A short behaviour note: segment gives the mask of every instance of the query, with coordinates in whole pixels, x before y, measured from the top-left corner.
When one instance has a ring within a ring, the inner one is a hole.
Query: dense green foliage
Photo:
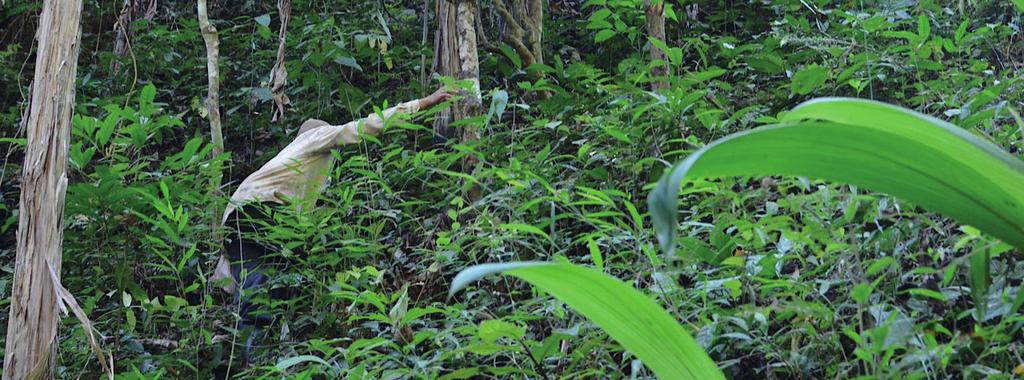
[[[208,126],[201,105],[206,92],[205,53],[192,2],[161,2],[155,20],[136,23],[129,56],[115,56],[111,28],[123,3],[86,0],[67,199],[63,282],[91,317],[122,379],[241,377],[297,378],[652,377],[659,368],[611,327],[541,275],[489,276],[448,297],[456,273],[475,264],[532,260],[572,262],[596,283],[616,277],[665,310],[729,378],[966,377],[1010,378],[1024,373],[1021,251],[1020,214],[998,202],[1021,197],[1019,172],[1024,123],[1020,117],[1024,52],[1020,14],[1012,1],[670,1],[666,41],[647,39],[641,0],[549,1],[544,34],[545,66],[527,67],[498,37],[502,24],[487,1],[481,2],[481,84],[490,113],[466,122],[482,126],[479,143],[434,145],[429,111],[411,123],[393,124],[377,139],[342,149],[321,207],[304,214],[281,214],[269,239],[295,253],[277,286],[298,286],[303,293],[288,301],[265,301],[278,318],[251,368],[239,368],[232,300],[207,281],[218,251],[210,234],[211,205],[222,204],[238,182],[281,149],[306,117],[343,123],[388,105],[427,94],[441,81],[429,76],[433,42],[423,36],[424,3],[419,1],[295,1],[287,46],[290,107],[282,123],[271,123],[272,102],[266,82],[276,53],[276,1],[211,2],[211,16],[222,37],[222,102],[228,154],[211,158]],[[18,129],[32,73],[37,2],[9,0],[0,5],[0,141],[5,160],[0,173],[0,326],[6,329],[24,137]],[[1004,153],[989,158],[960,144],[921,137],[891,116],[863,123],[867,110],[844,116],[826,103],[797,104],[821,96],[859,97],[892,103],[949,122],[942,127]],[[96,378],[100,372],[78,324],[69,318],[60,331],[59,377]],[[673,196],[674,255],[660,252],[646,195],[667,189]],[[691,155],[727,166],[706,169],[680,187],[655,190],[655,182],[676,162]],[[949,185],[942,188],[891,166],[900,189],[860,182],[869,166],[902,156],[913,172]],[[649,46],[665,46],[672,71],[668,89],[650,93]],[[991,206],[991,216],[963,203],[936,204],[946,193],[962,191]],[[974,166],[968,178],[951,165],[966,159],[1010,161],[1006,166]],[[760,154],[818,167],[811,171],[773,167]],[[799,144],[805,131],[837,142],[826,150]],[[226,168],[223,192],[208,190],[216,160]],[[472,203],[460,195],[471,183],[480,185],[484,197]],[[474,172],[461,174],[460,157],[480,158]],[[737,131],[742,134],[703,150],[709,143]],[[763,166],[744,171],[735,157]],[[773,139],[777,145],[757,153],[755,145]],[[749,177],[778,174],[811,177]]]

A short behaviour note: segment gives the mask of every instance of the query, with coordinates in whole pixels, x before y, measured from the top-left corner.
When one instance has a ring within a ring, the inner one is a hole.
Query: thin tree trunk
[[[438,25],[435,35],[433,65],[433,72],[445,76],[450,76],[456,79],[460,79],[457,67],[458,62],[456,21],[457,13],[457,0],[437,0],[437,7],[436,14]],[[459,108],[458,103],[438,113],[433,124],[435,133],[445,140],[454,138],[454,130],[448,126],[453,120],[454,114]]]
[[[278,0],[278,7],[280,19],[279,42],[276,61],[271,73],[269,82],[275,106],[272,118],[272,122],[283,121],[285,106],[289,105],[290,101],[284,91],[287,81],[287,70],[285,66],[285,57],[287,30],[291,15],[291,11],[292,5],[291,0]]]
[[[120,57],[127,55],[132,43],[131,38],[135,36],[131,26],[135,21],[142,20],[151,20],[155,17],[157,10],[157,0],[126,0],[118,19],[114,26],[115,36],[115,42],[113,52]],[[121,68],[120,62],[115,60],[110,63],[110,72],[113,73],[119,72]]]
[[[543,31],[544,15],[543,8],[544,10],[543,0],[530,0],[528,6],[528,12],[526,16],[529,34],[528,39],[532,50],[536,59],[536,63],[544,64],[542,39]]]
[[[434,126],[435,132],[447,139],[454,137],[455,133],[449,126],[451,122],[480,115],[482,110],[480,90],[478,57],[475,24],[477,4],[476,0],[438,0],[438,28],[435,41],[434,71],[441,75],[453,77],[460,80],[470,80],[473,84],[473,88],[461,93],[463,98],[447,110],[441,112],[435,120]],[[464,125],[461,130],[460,142],[478,141],[480,137],[478,126],[473,125]],[[476,165],[477,159],[468,154],[462,163],[464,172],[471,172]],[[480,190],[478,186],[472,186],[466,196],[472,202],[480,198]]]
[[[457,23],[458,43],[457,47],[459,60],[458,65],[460,79],[470,79],[473,83],[473,88],[460,103],[462,114],[456,115],[459,119],[472,117],[481,114],[482,109],[476,32],[475,25],[476,10],[477,4],[475,0],[461,0],[458,4]],[[462,142],[477,141],[480,137],[478,128],[474,125],[468,125],[463,128]],[[469,170],[475,163],[475,157],[472,162],[466,166]]]
[[[428,41],[429,19],[429,0],[424,0],[422,12],[422,45],[425,46]],[[428,83],[425,66],[425,52],[421,50],[420,61],[420,85],[423,91],[428,91],[427,84]]]
[[[667,43],[665,35],[665,0],[644,0],[645,18],[646,28],[649,36],[660,40]],[[664,63],[656,65],[652,69],[652,76],[661,78],[666,77],[669,73],[666,54],[659,48],[650,43],[651,57],[652,61],[661,61]],[[654,90],[668,88],[668,83],[662,79],[651,82],[651,89]]]
[[[218,33],[215,27],[210,24],[206,0],[197,0],[197,7],[200,30],[205,43],[207,54],[208,95],[204,103],[210,124],[213,147],[213,154],[215,158],[220,156],[224,151],[224,145],[219,107],[219,46]],[[221,218],[222,207],[216,202],[212,204],[211,227],[215,241],[220,242],[220,235],[217,233]],[[216,165],[211,181],[211,193],[218,194],[221,183],[220,166]]]
[[[534,64],[543,64],[543,45],[542,41],[544,14],[543,0],[498,0],[494,3],[496,9],[501,16],[507,29],[502,34],[502,40],[514,49],[521,58],[524,68],[527,68]],[[541,78],[543,72],[538,70],[530,72],[530,79],[537,80]],[[544,100],[551,95],[545,91],[540,91],[537,96]]]
[[[39,23],[37,53],[34,80],[26,125],[27,141],[22,183],[13,288],[7,332],[3,374],[3,380],[38,378],[53,378],[58,320],[58,302],[54,279],[48,272],[53,268],[54,275],[59,274],[61,266],[64,200],[68,181],[66,171],[81,33],[80,21],[82,0],[51,0],[44,2]]]

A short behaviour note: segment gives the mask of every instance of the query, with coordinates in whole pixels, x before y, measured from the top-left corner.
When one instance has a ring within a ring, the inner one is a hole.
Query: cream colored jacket
[[[267,163],[246,178],[233,194],[222,217],[222,224],[226,222],[232,211],[252,201],[294,204],[300,210],[305,206],[310,207],[326,185],[329,172],[334,162],[331,150],[342,145],[360,142],[360,129],[365,134],[376,136],[380,133],[386,120],[397,114],[411,114],[419,111],[419,99],[397,105],[382,112],[383,118],[375,113],[365,118],[340,125],[328,125],[316,128],[300,135]],[[227,257],[222,253],[211,280],[232,279],[231,283],[223,288],[226,292],[234,294],[235,286],[230,270],[230,263]]]

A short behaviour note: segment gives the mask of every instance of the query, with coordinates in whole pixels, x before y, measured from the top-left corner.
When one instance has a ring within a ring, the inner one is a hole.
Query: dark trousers
[[[265,238],[274,221],[273,216],[276,205],[268,203],[256,203],[246,205],[237,209],[230,214],[225,224],[227,241],[224,250],[231,263],[231,272],[237,284],[235,295],[235,301],[240,304],[240,314],[243,325],[265,325],[271,323],[273,319],[272,315],[260,310],[253,303],[253,297],[260,292],[268,280],[268,272],[274,264],[273,257],[278,251],[269,246]],[[268,294],[273,298],[283,298],[277,294]]]

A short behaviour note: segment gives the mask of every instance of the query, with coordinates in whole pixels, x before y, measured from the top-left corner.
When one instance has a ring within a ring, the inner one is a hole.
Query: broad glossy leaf
[[[516,68],[522,68],[522,59],[516,51],[513,48],[506,44],[499,45],[499,50],[511,61]]]
[[[484,276],[500,272],[518,277],[551,294],[589,319],[636,356],[658,376],[663,379],[724,379],[723,375],[717,366],[696,342],[669,313],[645,295],[619,280],[594,269],[564,263],[520,262],[514,263],[476,265],[460,272],[453,281],[451,289],[452,294]]]
[[[816,65],[811,65],[797,72],[792,78],[792,93],[800,95],[805,95],[810,93],[824,84],[828,75],[827,70],[823,67]]]
[[[507,337],[515,340],[519,340],[524,336],[525,332],[524,328],[511,323],[499,320],[486,320],[481,323],[478,328],[478,335],[484,342],[492,344],[502,337]]]
[[[929,37],[930,33],[930,29],[931,29],[929,20],[926,15],[920,15],[918,19],[918,34],[919,38],[923,43]]]
[[[610,29],[604,29],[597,32],[594,38],[594,42],[598,43],[603,42],[615,36],[616,32]]]
[[[765,175],[796,175],[855,184],[876,191],[888,193],[977,228],[1019,248],[1024,248],[1024,163],[988,142],[952,124],[902,108],[878,102],[856,99],[824,98],[806,102],[785,115],[782,120],[785,124],[764,127],[732,135],[714,142],[680,162],[664,175],[648,199],[660,243],[664,252],[673,253],[675,246],[677,194],[683,179],[715,177]]]

